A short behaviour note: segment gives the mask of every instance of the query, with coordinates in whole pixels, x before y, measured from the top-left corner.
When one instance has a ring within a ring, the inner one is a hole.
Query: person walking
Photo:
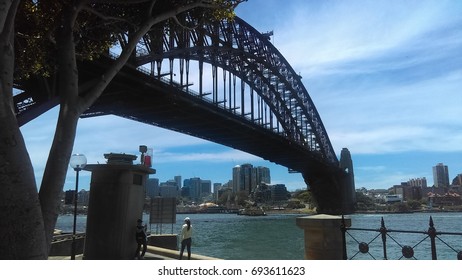
[[[188,255],[188,260],[190,260],[191,254],[191,249],[192,237],[193,229],[191,225],[190,217],[186,217],[184,220],[184,224],[182,227],[180,238],[181,242],[181,247],[179,259],[181,260],[183,255],[184,250],[186,247]]]
[[[146,231],[147,227],[146,223],[143,227],[142,222],[142,220],[138,218],[137,222],[136,231],[136,235],[137,247],[135,255],[135,259],[143,259],[147,249],[147,236]],[[143,247],[142,252],[141,249],[142,245]]]

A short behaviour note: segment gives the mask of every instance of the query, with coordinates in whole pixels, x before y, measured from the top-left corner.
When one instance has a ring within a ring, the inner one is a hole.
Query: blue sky
[[[462,171],[462,1],[371,1],[249,0],[238,7],[236,14],[261,32],[274,31],[272,42],[293,67],[303,78],[303,82],[316,106],[337,154],[345,147],[349,149],[353,157],[356,186],[370,189],[387,188],[412,178],[426,177],[429,185],[433,185],[432,166],[441,163],[448,165],[451,180]],[[89,163],[106,162],[102,154],[111,152],[138,154],[138,146],[142,144],[153,148],[153,166],[157,171],[156,177],[165,182],[177,174],[185,178],[196,177],[222,183],[231,179],[232,167],[245,163],[271,168],[272,183],[284,183],[290,191],[306,187],[300,174],[289,174],[286,168],[263,160],[255,156],[193,137],[111,116],[80,120],[74,152],[86,154]],[[58,110],[53,109],[21,128],[31,157],[38,182],[40,182],[51,142]],[[64,189],[73,189],[75,182],[75,173],[70,168]],[[81,172],[81,187],[88,188],[90,173]]]

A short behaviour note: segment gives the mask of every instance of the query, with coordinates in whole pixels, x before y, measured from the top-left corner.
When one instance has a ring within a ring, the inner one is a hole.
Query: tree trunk
[[[75,140],[77,125],[79,117],[83,110],[80,104],[80,99],[78,93],[78,72],[76,60],[74,39],[73,34],[73,19],[78,12],[77,7],[69,6],[63,12],[61,16],[62,22],[56,33],[56,38],[58,49],[58,91],[60,94],[60,111],[53,141],[47,161],[39,194],[45,229],[45,233],[49,250],[51,246],[51,242],[57,219],[59,214],[60,198],[65,181],[69,162]]]
[[[43,259],[47,257],[43,220],[38,197],[33,167],[15,116],[13,104],[14,36],[13,28],[14,18],[19,1],[0,1],[0,259]]]
[[[51,147],[43,177],[40,189],[40,201],[45,227],[46,238],[48,246],[48,251],[51,246],[51,242],[57,219],[59,214],[60,200],[61,195],[65,181],[70,157],[72,153],[76,132],[79,115],[75,112],[67,110],[69,106],[62,105],[60,109],[59,117],[52,146]]]

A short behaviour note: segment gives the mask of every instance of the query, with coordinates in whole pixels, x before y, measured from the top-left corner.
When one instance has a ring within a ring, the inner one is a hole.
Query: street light
[[[79,171],[80,171],[86,166],[87,162],[85,155],[81,154],[73,154],[70,159],[70,165],[76,172],[76,181],[74,197],[74,214],[73,233],[72,240],[71,255],[71,259],[75,261],[75,252],[76,246],[75,242],[76,228],[77,206],[78,191]]]

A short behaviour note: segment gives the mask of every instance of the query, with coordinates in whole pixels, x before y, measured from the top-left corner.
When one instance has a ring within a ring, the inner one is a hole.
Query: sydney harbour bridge
[[[240,18],[211,23],[192,29],[155,27],[143,37],[128,64],[124,66],[99,99],[81,117],[88,118],[110,114],[198,137],[252,154],[288,168],[289,172],[300,172],[318,203],[318,212],[336,214],[352,212],[354,200],[354,181],[352,164],[348,150],[343,149],[339,161],[317,110],[299,76],[282,55],[270,42],[270,33],[260,33]],[[50,93],[49,87],[43,79],[37,78],[18,85],[23,92],[14,97],[18,121],[21,126],[49,109],[59,104],[59,97]],[[120,34],[119,44],[99,60],[79,62],[79,84],[101,76],[107,66],[127,43],[128,34]]]

